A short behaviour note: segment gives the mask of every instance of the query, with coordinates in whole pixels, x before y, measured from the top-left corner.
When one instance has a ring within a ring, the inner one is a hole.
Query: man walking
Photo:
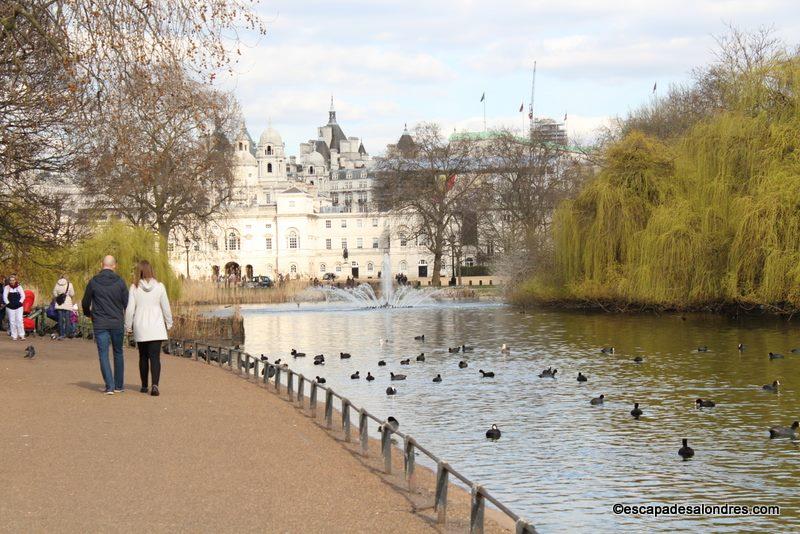
[[[83,314],[92,320],[94,336],[97,346],[101,371],[105,385],[105,394],[110,395],[124,391],[124,362],[123,351],[124,315],[128,302],[128,289],[121,277],[115,273],[116,261],[114,257],[109,255],[103,259],[101,271],[91,279],[86,288],[82,303]],[[113,346],[114,364],[113,375],[109,362],[109,344]]]

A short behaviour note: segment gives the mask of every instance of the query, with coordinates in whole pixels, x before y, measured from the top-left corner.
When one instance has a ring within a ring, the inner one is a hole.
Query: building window
[[[362,228],[363,226],[363,220],[361,219],[357,219],[357,228]]]
[[[267,192],[265,195],[265,203],[269,204],[270,202],[271,204],[271,193]],[[269,228],[269,225],[268,226]]]
[[[400,267],[400,271],[401,273],[405,273],[407,270],[407,265],[406,261],[401,261],[399,267]]]
[[[346,219],[342,219],[341,222],[341,228],[347,228],[347,221]]]
[[[358,249],[362,249],[363,247],[363,238],[357,238],[357,247]]]
[[[347,249],[347,239],[345,238],[344,237],[341,241],[342,249]]]
[[[211,247],[213,251],[218,251],[219,249],[219,245],[218,240],[217,238],[212,236],[208,240]]]
[[[378,227],[378,220],[377,218],[373,218],[372,221],[372,227]]]
[[[238,143],[239,147],[239,150],[242,151],[243,149],[243,143],[241,142]]]
[[[297,272],[297,268],[296,264],[291,264],[290,267],[290,273],[292,274],[296,274]]]
[[[367,271],[368,273],[372,273],[374,270],[374,265],[372,262],[368,262],[367,267]]]
[[[271,250],[272,248],[272,239],[271,237],[267,237],[265,240],[266,250]]]
[[[268,145],[266,149],[266,155],[271,155],[273,152],[271,145]]]
[[[236,251],[240,250],[241,244],[240,238],[237,232],[232,230],[229,233],[226,240],[226,250],[232,251]]]
[[[401,237],[400,242],[400,246],[402,247],[406,247],[407,245],[407,241],[405,237]]]
[[[175,246],[173,242],[168,242],[168,252],[174,252]]]
[[[246,225],[245,227],[245,231],[249,233],[250,232],[252,231],[252,225]]]
[[[299,245],[299,241],[298,236],[296,231],[292,230],[288,233],[288,248],[291,249],[298,249]]]
[[[268,223],[265,225],[266,229],[271,229],[272,227],[273,226],[269,223]]]
[[[419,260],[418,264],[421,266],[427,265],[427,261],[423,259],[422,259],[420,260]]]
[[[291,207],[295,207],[295,201],[292,200],[288,202],[288,206]]]
[[[329,237],[327,240],[326,238],[326,249],[330,250],[331,248],[332,250],[332,241]]]
[[[335,269],[337,273],[340,273],[341,271],[341,264],[337,264]]]
[[[326,264],[322,263],[320,265],[320,269],[319,269],[322,274],[326,273]]]
[[[195,252],[199,252],[200,250],[200,243],[198,242],[194,242],[193,247],[192,247]]]
[[[267,166],[267,171],[268,173],[272,173],[273,172],[273,168],[272,163],[268,163]]]
[[[332,221],[330,220],[326,220],[325,223],[325,227],[329,229],[332,227]]]
[[[372,241],[372,248],[374,249],[378,249],[379,247],[379,238],[375,237],[374,237]]]
[[[312,166],[310,166],[308,172],[310,174],[314,174],[314,167]]]

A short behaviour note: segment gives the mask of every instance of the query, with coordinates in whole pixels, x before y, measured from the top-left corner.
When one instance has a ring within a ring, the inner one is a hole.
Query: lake
[[[504,305],[456,302],[418,308],[363,310],[328,303],[243,308],[247,352],[282,359],[306,377],[324,376],[329,386],[379,417],[396,416],[403,430],[501,500],[543,532],[576,531],[704,529],[718,531],[770,531],[800,529],[796,475],[800,474],[798,443],[788,439],[769,439],[769,426],[787,426],[800,417],[800,355],[788,352],[800,342],[795,328],[784,320],[751,318],[737,320],[711,315],[640,316],[548,311],[522,312]],[[781,505],[781,517],[637,517],[612,514],[613,504],[712,504]],[[684,463],[677,453],[685,436],[697,454]],[[495,422],[503,432],[497,442],[487,441],[484,432]],[[761,386],[777,379],[783,384],[779,394],[762,391]],[[448,353],[447,348],[465,344],[476,347],[467,355]],[[550,366],[558,369],[557,379],[538,378],[539,371]],[[695,409],[697,397],[717,402],[715,409]],[[312,366],[312,355],[325,353],[326,366]],[[639,421],[630,416],[635,401],[645,412]],[[408,374],[407,381],[390,382],[389,372]],[[604,406],[589,406],[590,398],[605,394]],[[291,360],[290,349],[308,353],[308,357]],[[384,390],[391,384],[398,388],[397,396],[387,397]],[[496,378],[481,378],[478,369],[496,372]],[[769,351],[785,354],[784,359],[769,360]],[[599,353],[603,346],[615,346],[615,354]],[[575,380],[579,371],[589,378],[584,384]],[[504,342],[512,349],[510,355],[499,352]],[[370,383],[363,379],[369,370],[377,379]],[[352,359],[340,360],[340,351],[352,353]],[[425,363],[413,361],[421,351],[425,353]],[[468,369],[457,368],[461,359],[469,361]],[[409,366],[398,363],[407,357],[413,360]],[[358,369],[362,380],[349,378]],[[643,356],[643,363],[633,363],[634,356]],[[443,382],[431,382],[438,372]],[[412,338],[425,334],[424,343]]]

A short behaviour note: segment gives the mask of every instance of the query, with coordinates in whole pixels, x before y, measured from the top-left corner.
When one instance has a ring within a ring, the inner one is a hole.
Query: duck
[[[371,381],[375,380],[375,377],[368,371],[366,378],[367,381]]]
[[[340,352],[340,358],[343,359],[347,359],[351,358],[351,354],[349,353]]]
[[[790,352],[795,354],[800,353],[800,348],[792,348]]]
[[[549,368],[544,370],[537,376],[540,378],[555,378],[556,372],[557,374],[557,369],[555,369]]]
[[[378,363],[378,366],[386,366],[386,362],[384,360],[380,360]]]
[[[746,347],[744,344],[740,343],[739,342],[737,348],[739,352],[743,352],[744,351]]]
[[[424,353],[422,353],[416,357],[416,361],[419,362],[425,362],[425,357]]]
[[[391,396],[391,395],[395,395],[397,392],[396,388],[389,386],[386,390],[386,395]]]
[[[299,352],[295,349],[293,349],[295,348],[291,349],[290,355],[294,357],[295,358],[301,357],[305,357],[306,355],[305,353]]]
[[[382,425],[378,427],[378,432],[382,432],[384,426],[385,426],[392,432],[397,432],[400,425],[398,420],[394,416],[389,416],[386,421],[385,425]]]
[[[770,352],[768,354],[770,359],[781,359],[785,357],[781,354]]]
[[[316,376],[316,383],[321,384],[322,384],[326,383],[326,379],[322,377]]]
[[[461,349],[461,351],[465,353],[468,352],[472,352],[474,351],[474,347],[470,346],[467,346],[462,344]]]
[[[25,350],[25,354],[24,358],[29,358],[31,359],[35,357],[36,353],[35,347],[32,345],[28,345]]]
[[[406,379],[406,375],[402,374],[396,374],[392,372],[390,372],[391,381],[392,380],[396,381],[399,380],[404,380]]]
[[[360,379],[360,376],[359,371],[354,372],[356,373],[351,374],[350,378],[353,379]]]
[[[402,365],[409,365],[410,363],[410,359],[403,359],[405,360],[401,360],[400,363]]]
[[[580,382],[584,382],[588,381],[588,378],[580,372],[579,372],[577,377],[577,381]]]
[[[710,408],[715,406],[715,402],[714,402],[710,400],[706,400],[699,398],[695,400],[695,403],[697,408]]]
[[[282,360],[283,359],[278,359],[274,361],[275,365],[280,365]]]
[[[495,377],[495,373],[490,371],[483,371],[482,369],[478,371],[480,372],[482,378],[493,378]]]
[[[684,461],[689,459],[694,456],[694,449],[688,446],[688,439],[683,438],[682,442],[682,446],[677,453],[682,457]]]
[[[266,371],[268,378],[272,378],[275,374],[277,369],[273,366],[269,365],[270,366],[265,366],[261,371],[261,376],[265,376],[265,370],[269,370],[267,371]]]
[[[391,343],[391,340],[382,338],[380,340],[380,345],[383,345]]]
[[[604,402],[604,394],[602,394],[598,397],[592,398],[590,401],[590,405],[602,405]]]
[[[468,367],[468,363],[467,362],[462,360],[458,363],[458,367],[462,369]]]
[[[639,418],[643,413],[643,412],[639,407],[639,403],[635,403],[634,406],[633,411],[632,409],[630,413],[635,419],[639,419]]]
[[[645,360],[642,359],[644,358],[640,356],[635,356],[632,361],[635,363],[641,363]]]
[[[701,346],[697,348],[697,352],[708,352],[709,350],[707,346]]]
[[[319,354],[313,357],[316,362],[317,360],[321,361],[325,361],[325,358],[323,354]]]
[[[501,436],[501,432],[497,426],[496,424],[493,424],[490,429],[486,431],[486,438],[490,439],[495,440],[499,439]]]
[[[462,347],[456,347],[452,348],[448,348],[448,352],[451,353],[456,353],[460,352],[461,348]]]
[[[613,347],[604,347],[600,349],[600,352],[606,354],[614,354],[615,352],[615,348]]]
[[[501,345],[500,351],[501,353],[506,354],[510,353],[510,349],[505,343]]]
[[[793,438],[797,437],[798,431],[800,427],[800,422],[794,421],[790,427],[773,427],[769,429],[770,438],[777,438],[786,437]]]
[[[266,355],[262,354],[260,356],[260,360],[263,362],[268,362],[268,357]]]
[[[313,362],[313,365],[324,365],[325,363],[325,361],[323,360],[319,360],[315,359]]]
[[[774,380],[772,384],[767,384],[762,386],[762,390],[773,392],[777,393],[779,390],[780,383],[778,380]]]
[[[425,339],[425,335],[423,334],[424,335],[419,335],[414,337],[414,340],[419,341],[424,341]]]
[[[440,374],[436,374],[438,375],[432,379],[434,380],[431,380],[435,383],[439,383],[442,382],[442,379]]]

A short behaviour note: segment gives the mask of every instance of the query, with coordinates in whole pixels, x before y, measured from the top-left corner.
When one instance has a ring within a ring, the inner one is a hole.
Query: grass
[[[211,305],[273,304],[278,303],[293,302],[299,294],[309,287],[308,283],[300,281],[290,281],[280,287],[264,288],[246,288],[236,287],[230,288],[218,285],[211,282],[202,281],[184,280],[178,304],[182,306]]]

